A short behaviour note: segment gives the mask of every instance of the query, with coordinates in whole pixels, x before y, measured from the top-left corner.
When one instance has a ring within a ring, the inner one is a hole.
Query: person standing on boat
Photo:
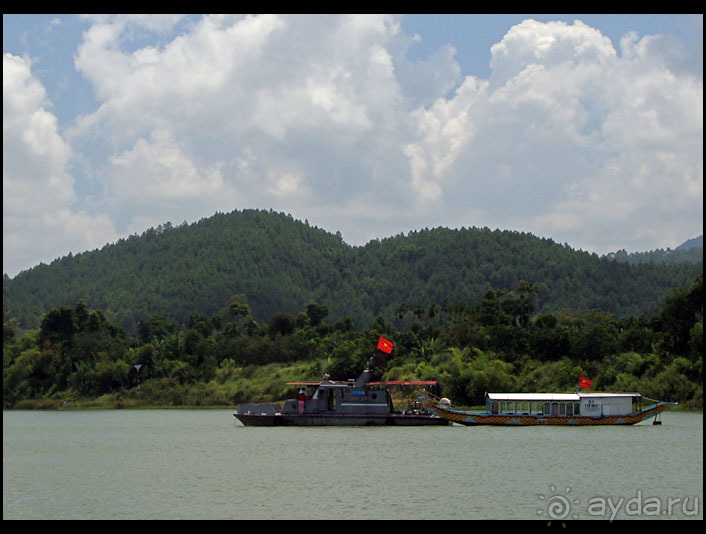
[[[303,389],[300,389],[298,395],[298,408],[299,414],[302,414],[304,411],[306,400],[306,394]]]

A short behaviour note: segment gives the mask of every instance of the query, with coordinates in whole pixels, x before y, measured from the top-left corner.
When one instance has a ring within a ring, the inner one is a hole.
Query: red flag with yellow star
[[[586,389],[590,389],[593,381],[587,378],[582,375],[581,374],[578,382],[578,386]]]
[[[392,351],[394,344],[390,341],[381,336],[380,337],[376,348],[388,354],[390,354]]]

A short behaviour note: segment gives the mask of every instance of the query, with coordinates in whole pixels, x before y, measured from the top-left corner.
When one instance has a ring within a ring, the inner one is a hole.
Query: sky
[[[273,209],[336,234],[352,245],[425,228],[486,228],[526,232],[598,254],[672,248],[703,233],[703,15],[86,15],[7,15],[3,15],[3,272],[9,276],[66,255],[94,249],[167,222],[178,225],[238,209]]]

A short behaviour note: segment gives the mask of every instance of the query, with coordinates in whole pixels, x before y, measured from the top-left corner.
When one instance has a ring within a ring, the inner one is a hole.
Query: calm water
[[[558,521],[562,519],[703,518],[703,414],[666,413],[661,426],[557,428],[438,427],[418,428],[258,428],[236,425],[231,410],[185,411],[180,410],[41,412],[3,412],[3,519],[471,519],[508,518]]]

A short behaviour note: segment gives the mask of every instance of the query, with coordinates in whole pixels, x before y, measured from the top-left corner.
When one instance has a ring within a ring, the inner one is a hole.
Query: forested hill
[[[608,254],[607,257],[616,261],[621,261],[635,264],[640,263],[668,263],[672,264],[681,263],[694,263],[703,262],[703,236],[688,240],[673,250],[669,249],[660,249],[652,251],[628,253],[624,250]]]
[[[108,318],[135,333],[138,323],[160,314],[184,326],[193,312],[205,316],[226,315],[233,300],[247,303],[255,320],[268,321],[275,312],[299,313],[312,301],[327,306],[329,322],[350,316],[361,329],[379,315],[394,321],[404,310],[413,311],[434,305],[476,302],[489,290],[515,291],[522,280],[537,288],[537,311],[601,309],[622,316],[652,315],[672,288],[690,286],[703,270],[703,262],[670,265],[617,262],[520,232],[471,228],[456,230],[442,228],[410,232],[352,248],[342,238],[281,213],[253,210],[216,215],[193,224],[174,227],[169,223],[90,252],[66,256],[48,265],[42,264],[3,282],[3,307],[23,327],[37,327],[45,313],[55,307],[84,301],[90,308],[103,310]]]

